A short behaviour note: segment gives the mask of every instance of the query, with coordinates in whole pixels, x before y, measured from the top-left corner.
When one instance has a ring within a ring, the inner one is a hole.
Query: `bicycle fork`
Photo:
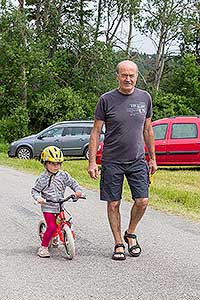
[[[59,216],[60,218],[59,222],[57,222],[57,227],[56,234],[60,236],[59,237],[62,243],[64,243],[64,240],[62,230],[65,224],[69,227],[72,233],[74,240],[75,238],[75,236],[73,228],[72,217],[70,216],[71,217],[67,220],[66,221],[64,212],[61,212]]]

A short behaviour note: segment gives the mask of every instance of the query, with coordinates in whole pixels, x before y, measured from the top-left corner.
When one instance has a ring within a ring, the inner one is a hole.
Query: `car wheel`
[[[88,147],[87,147],[84,152],[84,155],[87,160],[89,160],[89,151]]]
[[[23,147],[19,147],[17,151],[17,155],[16,156],[21,159],[31,159],[32,157],[32,151],[29,147],[25,146],[21,146]]]

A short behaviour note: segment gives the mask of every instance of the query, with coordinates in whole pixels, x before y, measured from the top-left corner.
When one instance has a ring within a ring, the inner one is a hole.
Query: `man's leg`
[[[112,258],[116,260],[124,260],[125,258],[124,247],[123,242],[121,234],[121,220],[120,209],[122,189],[124,176],[124,171],[123,167],[119,164],[111,163],[103,163],[102,166],[100,186],[100,199],[106,201],[107,201],[107,212],[108,218],[113,235],[115,243],[114,251]]]
[[[148,198],[136,198],[131,210],[130,221],[128,229],[129,234],[130,233],[134,233],[136,229],[136,227],[139,222],[143,216],[147,207],[148,203]]]
[[[108,218],[113,235],[115,241],[115,245],[119,244],[123,244],[123,241],[121,235],[121,223],[120,206],[121,201],[108,201],[107,204],[107,210]],[[116,248],[116,252],[122,252],[125,250],[121,247]]]
[[[143,216],[147,207],[148,203],[148,198],[139,198],[135,199],[135,202],[132,207],[131,211],[130,220],[128,228],[127,233],[132,234],[134,234],[136,229],[137,225]],[[127,238],[129,242],[129,245],[130,247],[136,245],[136,240],[132,238]],[[141,250],[137,249],[136,248],[134,252],[138,253]]]
[[[108,218],[113,235],[116,244],[118,243],[122,243],[121,232],[121,217],[119,208],[120,206],[120,201],[108,201],[107,209],[108,217]]]
[[[145,212],[146,208],[148,204],[148,200],[149,178],[149,170],[146,161],[143,159],[139,160],[134,162],[134,163],[127,166],[126,175],[132,195],[132,198],[135,199],[134,203],[131,210],[129,225],[124,237],[129,246],[129,253],[136,254],[140,254],[141,250],[137,242],[135,231],[138,224]]]

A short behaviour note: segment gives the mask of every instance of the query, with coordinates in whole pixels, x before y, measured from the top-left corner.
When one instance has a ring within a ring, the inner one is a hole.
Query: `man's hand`
[[[155,173],[157,169],[157,165],[156,160],[152,159],[150,159],[149,162],[149,172],[150,174],[154,174]]]
[[[91,178],[96,179],[98,178],[99,170],[98,172],[98,167],[96,163],[90,163],[89,165],[88,172]]]

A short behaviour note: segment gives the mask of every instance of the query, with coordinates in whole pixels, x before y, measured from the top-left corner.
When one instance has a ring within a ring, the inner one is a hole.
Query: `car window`
[[[66,135],[71,136],[82,135],[83,133],[83,127],[65,127],[64,129],[63,136],[68,136]]]
[[[197,138],[198,134],[197,133],[197,127],[195,123],[184,123],[180,124],[173,124],[172,127],[172,133],[171,138],[174,139],[191,138]]]
[[[58,128],[53,128],[43,133],[40,137],[42,138],[53,137],[57,137],[62,136],[62,133],[64,128],[62,127],[56,127]]]
[[[161,125],[157,125],[153,126],[154,136],[155,140],[160,140],[165,139],[167,130],[168,124],[159,124]]]
[[[92,128],[93,127],[85,127],[83,130],[83,134],[88,135],[90,135]]]

